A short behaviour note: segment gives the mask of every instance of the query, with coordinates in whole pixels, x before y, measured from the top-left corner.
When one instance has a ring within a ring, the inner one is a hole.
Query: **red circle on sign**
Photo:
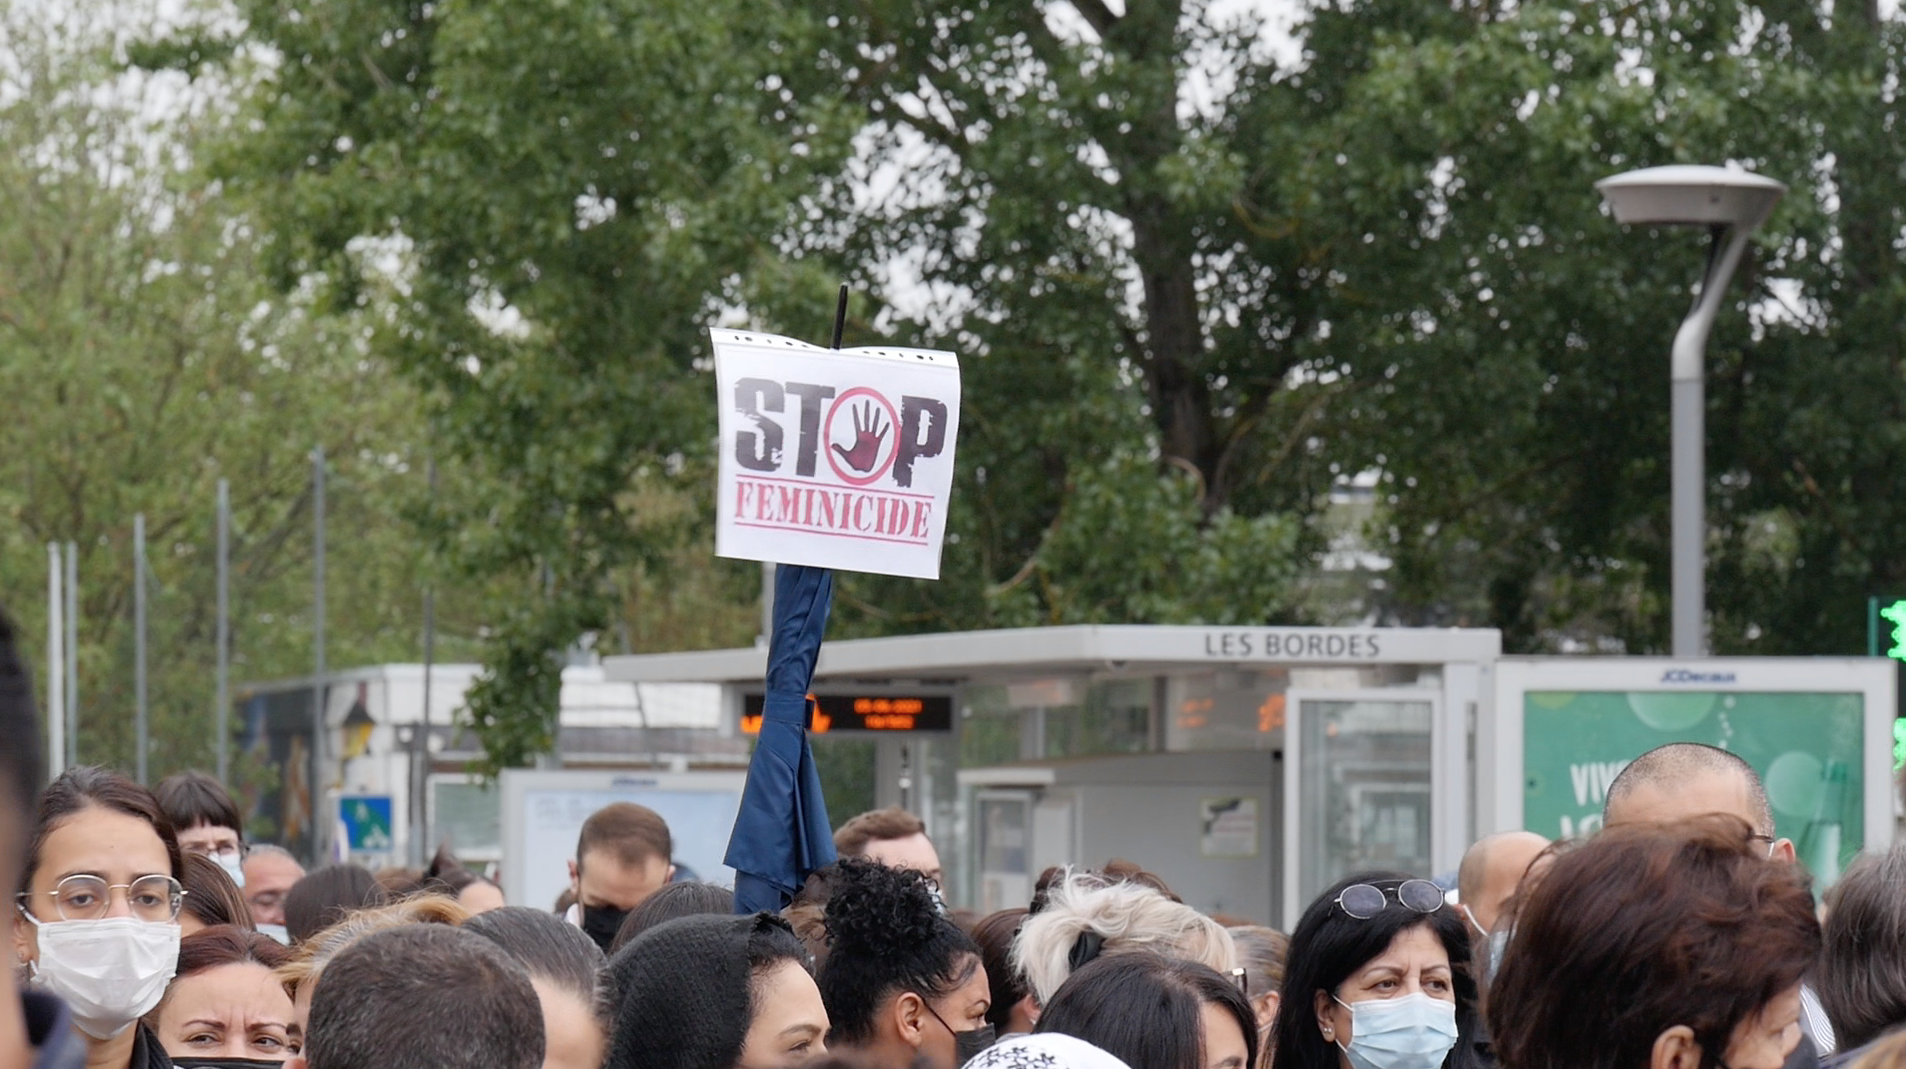
[[[842,480],[854,486],[866,486],[882,478],[893,465],[897,457],[900,429],[898,417],[892,405],[879,392],[867,387],[856,387],[838,396],[827,414],[823,429],[823,444],[831,467]],[[880,448],[885,452],[885,459],[869,472],[862,474],[842,465],[840,455],[835,451],[833,429],[835,417],[849,400],[863,396],[872,399],[887,413],[890,437]]]

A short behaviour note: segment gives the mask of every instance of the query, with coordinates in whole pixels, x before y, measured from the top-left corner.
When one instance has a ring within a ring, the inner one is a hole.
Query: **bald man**
[[[1604,826],[1641,822],[1664,823],[1719,813],[1738,817],[1752,827],[1756,840],[1765,843],[1770,859],[1790,864],[1796,860],[1796,848],[1790,839],[1777,837],[1771,804],[1759,775],[1746,760],[1724,749],[1697,743],[1670,743],[1647,752],[1628,765],[1609,786],[1604,804]],[[1832,1026],[1811,986],[1803,984],[1801,1022],[1804,1033],[1821,1058],[1837,1049]],[[1803,1059],[1806,1043],[1794,1055]]]
[[[1604,804],[1604,826],[1643,822],[1664,823],[1718,813],[1736,816],[1752,826],[1757,838],[1767,844],[1770,858],[1792,863],[1796,855],[1792,840],[1775,837],[1774,818],[1766,791],[1757,773],[1747,761],[1728,751],[1698,743],[1671,743],[1652,750],[1630,763],[1609,786]]]
[[[1539,834],[1526,831],[1510,831],[1484,837],[1471,846],[1462,859],[1458,875],[1458,893],[1460,906],[1481,941],[1486,944],[1507,901],[1515,892],[1532,864],[1551,843]]]

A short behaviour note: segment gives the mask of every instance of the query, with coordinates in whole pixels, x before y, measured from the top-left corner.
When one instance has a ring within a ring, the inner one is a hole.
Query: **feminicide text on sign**
[[[711,329],[720,404],[717,551],[722,556],[923,578],[938,578],[959,419],[960,388],[957,358],[951,352],[888,348],[825,349],[783,336]]]

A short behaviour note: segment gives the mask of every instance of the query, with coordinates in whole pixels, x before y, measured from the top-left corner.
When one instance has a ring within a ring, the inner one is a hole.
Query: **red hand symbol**
[[[870,401],[851,411],[853,416],[856,438],[851,450],[837,444],[830,445],[834,452],[852,469],[863,474],[874,469],[883,441],[891,428],[884,425],[885,420]]]

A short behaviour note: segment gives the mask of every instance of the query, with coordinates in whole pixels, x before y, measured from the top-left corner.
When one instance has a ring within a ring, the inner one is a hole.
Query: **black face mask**
[[[955,1044],[955,1066],[960,1068],[996,1043],[996,1031],[994,1025],[987,1023],[974,1030],[953,1033]]]
[[[969,1031],[955,1031],[923,998],[922,1003],[927,1010],[953,1037],[955,1044],[954,1066],[959,1069],[996,1043],[996,1028],[989,1022]]]
[[[602,950],[607,953],[616,935],[630,911],[606,907],[595,907],[584,905],[581,910],[582,930],[593,939]]]
[[[179,1069],[225,1069],[229,1067],[236,1069],[246,1069],[251,1066],[260,1069],[280,1069],[284,1064],[282,1060],[238,1058],[195,1058],[187,1056],[171,1058],[171,1064]]]

